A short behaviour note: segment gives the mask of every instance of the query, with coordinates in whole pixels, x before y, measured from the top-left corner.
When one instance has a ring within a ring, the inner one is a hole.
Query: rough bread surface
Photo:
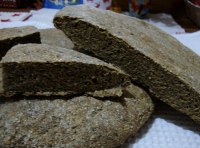
[[[51,29],[44,29],[40,30],[41,42],[42,44],[46,44],[50,45],[57,46],[65,48],[70,49],[74,48],[74,45],[70,39],[60,30],[53,28],[49,28]]]
[[[0,91],[2,95],[8,96],[16,94],[37,95],[42,94],[51,95],[60,95],[73,94],[77,94],[99,90],[109,89],[117,87],[124,86],[130,83],[130,77],[119,69],[116,68],[111,65],[104,62],[100,60],[86,55],[73,50],[44,44],[22,44],[16,46],[9,50],[5,57],[2,58],[0,73],[1,77],[0,86]]]
[[[64,31],[66,35],[70,38],[79,50],[113,64],[119,67],[131,75],[135,82],[147,91],[153,96],[165,102],[180,111],[188,115],[197,122],[200,123],[200,57],[169,35],[157,28],[141,20],[109,11],[105,11],[83,5],[84,6],[66,7],[57,13],[54,19],[54,23],[56,27]]]
[[[67,100],[60,99],[59,97],[51,99],[51,97],[41,99],[33,98],[17,98],[13,101],[5,102],[0,102],[0,143],[0,147],[70,147],[85,147],[100,148],[104,147],[109,148],[118,146],[124,143],[127,138],[136,134],[136,133],[146,121],[149,117],[153,109],[153,105],[148,95],[142,90],[135,86],[131,85],[122,91],[124,92],[123,97],[117,99],[111,99],[107,98],[104,100],[97,99],[90,97],[82,96]]]
[[[30,43],[40,43],[40,35],[38,31],[35,27],[29,26],[25,26],[27,27],[20,27],[8,28],[0,29],[0,34],[1,32],[0,39],[0,59],[4,56],[9,49],[14,46],[21,43],[21,44]]]

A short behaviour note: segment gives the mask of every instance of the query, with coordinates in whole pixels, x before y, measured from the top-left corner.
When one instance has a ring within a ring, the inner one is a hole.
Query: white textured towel
[[[152,116],[145,126],[143,126],[139,132],[136,136],[136,137],[131,138],[121,147],[124,148],[177,148],[199,148],[200,146],[200,129],[199,125],[195,124],[190,118],[176,111],[169,106],[161,102],[157,102],[156,105],[155,111]]]

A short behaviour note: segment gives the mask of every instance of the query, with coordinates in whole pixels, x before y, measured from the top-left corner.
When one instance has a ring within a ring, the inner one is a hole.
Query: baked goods
[[[74,48],[74,45],[72,41],[60,30],[53,28],[49,28],[51,29],[43,29],[39,30],[41,39],[41,43],[43,44],[47,44],[49,45],[61,47],[65,48],[70,49]]]
[[[151,100],[145,92],[136,86],[131,85],[123,90],[123,97],[112,99],[114,98],[106,98],[103,100],[85,96],[81,96],[66,100],[58,97],[42,97],[39,99],[36,97],[29,98],[25,97],[15,98],[15,101],[10,101],[0,102],[0,143],[0,147],[13,147],[11,146],[20,147],[70,147],[104,147],[109,148],[118,146],[124,143],[124,142],[129,136],[134,135],[141,127],[151,114],[153,107]]]
[[[157,28],[141,20],[109,11],[105,11],[83,5],[79,6],[67,7],[57,13],[54,19],[54,23],[56,27],[64,31],[67,36],[73,41],[76,47],[81,51],[113,64],[119,67],[132,76],[135,83],[151,94],[151,96],[161,100],[178,110],[188,115],[198,123],[200,123],[200,60],[199,56],[194,53],[175,39]]]
[[[1,75],[2,80],[0,81],[1,95],[9,96],[17,94],[34,95],[60,95],[81,94],[87,92],[92,92],[97,90],[101,90],[125,86],[131,82],[130,77],[119,69],[98,59],[88,56],[73,50],[44,44],[22,44],[14,47],[7,52],[6,56],[4,56],[1,62]]]
[[[41,43],[40,40],[40,36],[39,32],[35,27],[31,26],[27,26],[23,27],[19,27],[9,28],[0,29],[1,34],[0,37],[0,60],[4,56],[9,49],[15,45],[19,44],[32,43]]]

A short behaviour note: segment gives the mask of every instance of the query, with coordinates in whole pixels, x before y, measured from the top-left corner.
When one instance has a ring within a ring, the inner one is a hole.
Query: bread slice
[[[40,39],[40,35],[38,31],[35,27],[29,26],[25,26],[27,27],[20,27],[8,28],[0,29],[1,34],[0,37],[0,59],[2,59],[2,58],[10,48],[18,44],[33,43],[41,43]]]
[[[43,44],[47,44],[49,45],[61,47],[65,48],[70,49],[74,48],[74,45],[70,39],[60,30],[53,28],[49,28],[51,29],[43,29],[39,30],[41,39],[41,43]]]
[[[116,87],[121,87],[131,82],[130,77],[119,69],[98,59],[88,56],[73,50],[42,44],[22,44],[14,47],[8,52],[1,62],[1,77],[2,79],[0,85],[1,94],[8,95],[8,96],[16,94],[35,95],[58,95],[77,94],[88,92],[92,92],[97,90],[101,90],[108,89]]]
[[[56,27],[64,31],[66,35],[70,38],[79,50],[113,64],[119,67],[126,72],[131,75],[134,80],[134,82],[150,93],[154,97],[163,101],[180,111],[186,114],[199,123],[200,123],[200,57],[169,35],[157,28],[141,20],[109,11],[105,11],[94,8],[88,6],[82,5],[83,6],[67,7],[57,13],[54,19],[54,23]]]
[[[3,99],[6,102],[0,102],[0,147],[11,147],[15,144],[15,147],[36,147],[45,145],[47,147],[74,147],[87,148],[91,147],[95,148],[102,147],[109,148],[119,146],[125,142],[130,136],[134,136],[150,116],[153,109],[153,105],[149,96],[142,90],[134,85],[130,85],[123,89],[123,97],[113,99],[111,98],[106,98],[103,100],[85,96],[81,96],[66,100],[59,97],[40,97],[39,100],[36,96],[30,97],[19,97],[15,98],[15,101],[7,101]]]

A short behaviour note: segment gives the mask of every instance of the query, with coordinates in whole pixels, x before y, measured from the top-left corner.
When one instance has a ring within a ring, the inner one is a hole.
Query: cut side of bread
[[[10,50],[2,60],[0,64],[1,64],[1,92],[2,95],[8,96],[16,94],[35,95],[56,95],[79,94],[87,92],[90,92],[124,86],[131,82],[130,77],[119,69],[98,59],[91,57],[70,49],[61,48],[43,44],[22,44],[14,47]]]
[[[200,124],[200,57],[169,35],[157,28],[141,20],[109,11],[105,11],[83,5],[79,6],[67,7],[57,13],[54,19],[55,26],[60,29],[72,40],[76,47],[80,51],[117,66],[129,74],[134,79],[134,83],[140,86],[147,91],[154,97],[163,101],[179,111],[186,114]]]

